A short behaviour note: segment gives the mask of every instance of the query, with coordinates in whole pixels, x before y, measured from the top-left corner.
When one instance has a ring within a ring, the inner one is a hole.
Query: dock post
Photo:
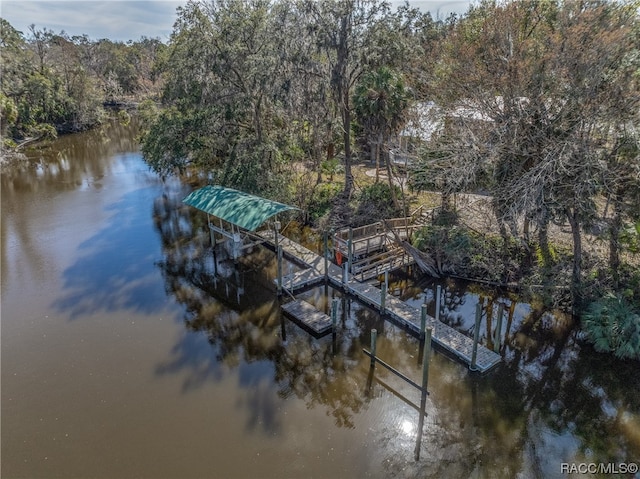
[[[282,248],[279,244],[277,247],[277,292],[278,296],[282,296],[282,258],[283,254],[282,252]]]
[[[439,284],[436,289],[436,296],[435,317],[435,321],[439,321],[441,305],[440,306],[441,300],[441,287]]]
[[[287,272],[290,280],[289,285],[289,291],[292,295],[293,293],[294,278],[293,271],[293,266],[291,262],[288,262],[288,265]]]
[[[325,281],[327,280],[328,276],[328,233],[325,229],[323,235],[323,241],[324,263],[324,271]]]
[[[370,367],[373,368],[375,367],[376,350],[377,338],[377,330],[372,328],[371,333],[371,354]]]
[[[480,329],[481,314],[482,310],[482,306],[479,301],[476,306],[475,325],[474,334],[473,347],[471,361],[469,369],[472,371],[477,371],[478,369],[476,365],[477,353]]]
[[[389,290],[389,271],[385,271],[384,274],[384,282],[387,293]]]
[[[347,264],[343,264],[342,275],[342,280],[343,286],[346,292],[348,281],[348,273]]]
[[[233,236],[233,244],[232,248],[233,252],[233,259],[236,260],[241,256],[241,250],[242,240],[240,234],[241,233],[234,233]]]
[[[428,381],[429,373],[429,366],[431,346],[432,332],[432,328],[427,328],[425,332],[425,341],[422,372],[422,394],[426,396],[427,392]]]
[[[339,302],[338,298],[333,298],[332,302],[331,313],[332,326],[334,331],[336,330],[337,322],[338,300]]]
[[[349,227],[348,236],[348,240],[347,247],[348,251],[347,262],[347,269],[349,274],[351,274],[353,257],[352,253],[353,245],[353,231],[351,227]]]
[[[282,295],[282,249],[279,243],[279,230],[281,225],[279,221],[274,221],[274,240],[276,252],[277,260],[277,295],[280,296]]]
[[[383,284],[381,288],[380,310],[380,314],[384,314],[386,307],[386,302],[387,288],[386,284]]]
[[[498,314],[496,327],[494,335],[494,351],[499,352],[501,345],[501,336],[502,324],[504,308],[504,304],[500,303],[498,307]]]
[[[425,340],[426,320],[427,316],[427,305],[423,303],[421,306],[421,315],[420,336],[420,340],[423,341]]]
[[[279,244],[279,231],[281,227],[281,225],[280,221],[274,221],[274,240],[276,248],[276,250]]]
[[[425,332],[425,341],[423,357],[422,372],[423,373],[422,378],[421,401],[419,415],[418,428],[416,442],[416,446],[414,452],[414,457],[417,462],[420,456],[420,449],[423,432],[424,422],[424,418],[426,414],[426,398],[428,394],[428,387],[429,365],[431,345],[432,329],[428,327]]]

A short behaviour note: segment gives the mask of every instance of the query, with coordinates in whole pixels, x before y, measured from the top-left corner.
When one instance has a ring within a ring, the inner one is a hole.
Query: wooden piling
[[[325,281],[327,281],[328,277],[328,256],[329,252],[328,247],[328,232],[325,230],[323,234],[323,241],[324,263],[324,271]]]
[[[425,332],[425,340],[423,360],[422,375],[422,391],[423,395],[427,395],[427,391],[429,372],[429,366],[431,346],[432,332],[432,328],[427,328]]]
[[[383,284],[381,288],[380,310],[380,314],[384,314],[386,306],[386,300],[387,288],[386,284]]]
[[[499,352],[501,345],[501,339],[502,333],[501,335],[503,317],[504,307],[503,303],[500,303],[498,307],[498,314],[496,327],[494,335],[494,351]]]
[[[425,332],[425,340],[423,357],[422,374],[423,372],[422,378],[421,401],[419,415],[418,428],[417,432],[416,445],[414,452],[414,457],[417,462],[420,457],[420,450],[424,424],[424,419],[426,415],[426,398],[428,394],[428,384],[429,366],[432,330],[431,328],[427,328]]]
[[[331,314],[332,326],[334,330],[335,331],[337,324],[337,320],[338,302],[338,298],[334,298],[332,301]]]
[[[478,302],[476,308],[474,337],[471,362],[469,368],[472,371],[477,371],[476,363],[479,338],[482,307],[482,303]]]
[[[351,273],[353,258],[352,254],[353,244],[353,229],[349,226],[347,249],[348,249],[347,254],[347,270],[349,274]]]
[[[421,306],[421,314],[420,335],[420,340],[423,341],[425,340],[425,334],[427,315],[427,305],[423,303]]]
[[[277,292],[278,296],[282,296],[282,267],[283,253],[282,248],[279,244],[277,247]]]
[[[435,312],[435,321],[439,321],[440,316],[441,300],[441,287],[439,284],[436,289],[436,296],[435,301],[436,299]]]
[[[371,333],[371,352],[370,363],[370,367],[373,368],[375,367],[376,357],[376,352],[377,334],[377,330],[372,328]]]

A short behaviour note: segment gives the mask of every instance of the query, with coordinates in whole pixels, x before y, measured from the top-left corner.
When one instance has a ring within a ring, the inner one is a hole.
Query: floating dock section
[[[332,328],[332,321],[330,317],[318,310],[312,305],[302,300],[297,299],[282,305],[283,311],[300,323],[306,328],[311,331],[314,336],[319,337],[331,332]]]

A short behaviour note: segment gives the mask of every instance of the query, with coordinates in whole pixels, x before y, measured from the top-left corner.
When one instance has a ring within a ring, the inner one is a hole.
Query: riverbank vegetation
[[[640,33],[637,3],[621,1],[484,1],[473,5],[464,16],[435,20],[429,14],[405,5],[395,9],[377,0],[222,0],[214,2],[192,1],[181,7],[168,45],[147,39],[127,44],[72,38],[32,29],[28,40],[3,25],[3,50],[14,52],[9,58],[29,57],[30,70],[19,71],[24,62],[7,63],[14,72],[2,80],[3,131],[20,138],[55,119],[56,129],[98,122],[93,106],[120,95],[159,94],[162,103],[142,102],[139,112],[144,126],[142,149],[148,165],[161,175],[196,171],[201,178],[299,206],[303,221],[322,228],[361,224],[429,209],[429,222],[416,236],[416,242],[443,272],[512,286],[542,294],[549,304],[563,305],[577,313],[589,311],[585,334],[603,350],[631,344],[632,357],[640,358],[638,342],[601,341],[602,331],[617,329],[622,314],[626,331],[636,331],[640,306]],[[611,294],[624,306],[613,308]],[[77,53],[61,58],[66,47]]]
[[[166,46],[157,39],[143,38],[125,43],[105,39],[93,40],[85,36],[70,36],[64,32],[57,33],[31,25],[28,32],[18,32],[5,19],[0,19],[0,57],[2,72],[0,76],[0,131],[3,155],[37,141],[54,137],[60,133],[83,131],[103,122],[107,116],[105,106],[122,106],[158,96],[161,87],[158,70]]]

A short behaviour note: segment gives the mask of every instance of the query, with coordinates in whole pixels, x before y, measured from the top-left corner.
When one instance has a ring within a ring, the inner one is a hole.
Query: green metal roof
[[[183,203],[187,204],[249,231],[253,231],[266,221],[270,217],[282,211],[292,210],[297,208],[284,204],[248,194],[240,191],[220,186],[206,186],[193,192],[183,199]]]

